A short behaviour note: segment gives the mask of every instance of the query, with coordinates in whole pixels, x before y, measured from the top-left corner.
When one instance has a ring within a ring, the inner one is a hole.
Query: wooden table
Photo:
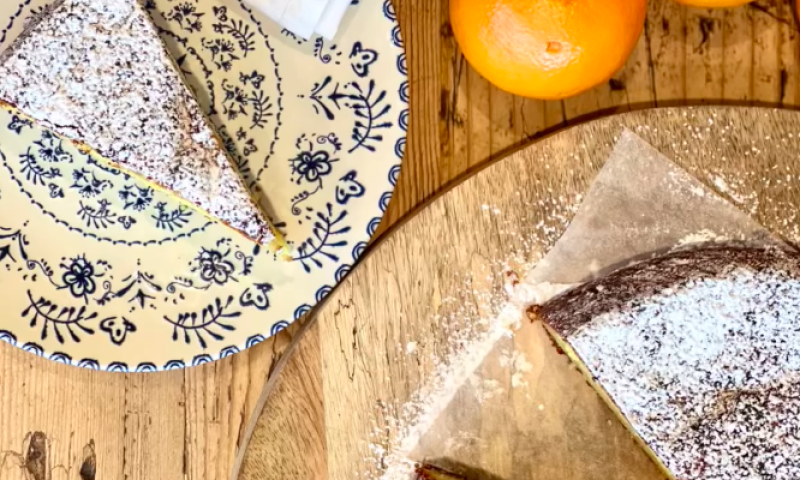
[[[494,89],[471,69],[459,53],[447,19],[447,0],[397,0],[397,8],[408,50],[412,90],[412,112],[409,145],[402,176],[381,232],[457,178],[523,143],[590,116],[645,107],[719,102],[800,106],[800,40],[788,2],[763,0],[738,9],[715,11],[686,9],[666,0],[651,0],[646,30],[626,67],[612,81],[578,97],[559,102],[544,102],[518,98]],[[0,350],[0,479],[87,479],[91,478],[228,479],[242,438],[263,388],[281,355],[301,326],[297,325],[270,341],[223,361],[184,371],[155,374],[105,374],[63,367],[4,345]],[[322,427],[314,420],[322,415],[319,341],[319,329],[313,325],[287,364],[267,405],[273,455],[246,463],[243,478],[324,478]]]

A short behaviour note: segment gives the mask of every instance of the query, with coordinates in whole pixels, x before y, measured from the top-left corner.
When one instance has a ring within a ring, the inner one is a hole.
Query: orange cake
[[[7,109],[30,118],[64,138],[72,141],[93,156],[170,192],[208,216],[219,220],[259,244],[277,246],[276,238],[265,215],[240,176],[229,154],[172,60],[148,14],[138,0],[59,0],[30,20],[21,36],[0,57],[0,104]]]
[[[800,478],[800,255],[772,250],[720,247],[673,254],[618,271],[605,278],[585,284],[531,310],[545,322],[552,336],[671,478],[683,480],[795,480]]]

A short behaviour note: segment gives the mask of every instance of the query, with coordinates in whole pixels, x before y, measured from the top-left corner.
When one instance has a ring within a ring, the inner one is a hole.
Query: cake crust
[[[0,57],[0,101],[61,136],[89,149],[103,159],[173,193],[186,203],[259,243],[268,244],[275,240],[268,219],[251,195],[209,121],[169,55],[147,13],[138,0],[58,0],[27,24],[21,36]]]
[[[649,299],[658,294],[691,282],[706,279],[724,278],[736,269],[765,270],[781,270],[789,277],[800,278],[800,254],[783,250],[750,248],[734,246],[721,246],[708,248],[686,250],[673,253],[618,270],[605,277],[586,283],[565,292],[536,308],[537,313],[561,336],[567,337],[600,315],[626,308],[635,308],[637,303]]]

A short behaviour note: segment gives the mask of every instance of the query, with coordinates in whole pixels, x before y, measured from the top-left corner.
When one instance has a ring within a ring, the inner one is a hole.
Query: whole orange
[[[679,3],[690,6],[699,7],[711,8],[720,7],[731,7],[743,5],[753,0],[675,0]]]
[[[450,14],[453,31],[463,53],[474,69],[498,87],[515,94],[542,99],[560,99],[577,94],[606,81],[623,66],[636,44],[643,29],[646,12],[646,0],[450,0]]]

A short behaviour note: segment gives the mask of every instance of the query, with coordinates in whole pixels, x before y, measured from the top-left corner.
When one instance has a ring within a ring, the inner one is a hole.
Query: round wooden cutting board
[[[381,462],[380,448],[390,445],[404,406],[431,377],[435,363],[442,360],[471,323],[494,316],[504,300],[509,270],[522,276],[559,239],[623,129],[628,128],[770,230],[793,242],[800,238],[795,218],[799,203],[800,112],[744,107],[704,107],[639,111],[601,119],[559,132],[496,162],[440,196],[382,240],[320,308],[269,393],[264,413],[250,425],[251,441],[242,462],[240,479],[309,478],[344,480],[373,477]],[[456,464],[467,464],[484,479],[661,479],[662,475],[564,356],[558,354],[540,328],[527,328],[506,346],[524,352],[530,365],[525,371],[528,389],[502,388],[500,398],[477,400],[470,395],[455,395],[464,412],[479,410],[478,438],[454,438],[444,444],[461,449]],[[468,415],[451,414],[438,422],[452,432],[459,422],[476,422]],[[509,366],[483,365],[505,378],[505,388],[513,382]],[[443,450],[440,462],[454,460]]]

